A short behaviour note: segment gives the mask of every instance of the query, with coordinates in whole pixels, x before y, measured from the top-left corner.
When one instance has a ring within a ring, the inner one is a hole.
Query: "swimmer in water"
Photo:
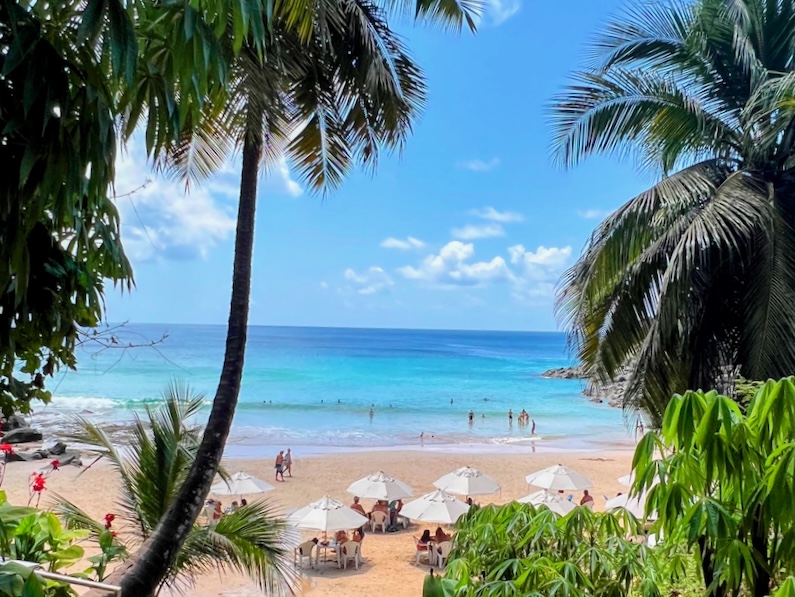
[[[474,414],[473,410],[470,410],[468,414],[468,419],[470,424],[473,423],[474,419]]]

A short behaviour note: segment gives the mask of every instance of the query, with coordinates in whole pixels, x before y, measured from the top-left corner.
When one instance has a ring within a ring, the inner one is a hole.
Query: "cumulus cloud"
[[[494,26],[498,26],[502,24],[518,13],[521,7],[521,0],[486,0],[483,17],[485,22]]]
[[[473,244],[459,241],[452,241],[440,249],[438,254],[430,254],[420,263],[418,267],[406,266],[399,268],[398,272],[406,279],[426,282],[440,286],[479,286],[492,282],[510,280],[513,276],[504,259],[498,256],[489,261],[472,262],[475,253]]]
[[[470,210],[470,215],[483,219],[501,223],[514,223],[523,221],[525,217],[521,214],[516,212],[506,211],[501,212],[490,206],[484,208],[479,210]]]
[[[577,215],[582,218],[592,220],[599,219],[599,220],[603,219],[613,212],[609,210],[595,209],[588,209],[586,210],[578,210]]]
[[[425,246],[424,242],[414,237],[408,236],[405,240],[392,237],[389,237],[383,240],[380,244],[381,248],[404,250],[408,250],[421,248]]]
[[[364,295],[371,295],[381,293],[394,285],[394,281],[381,267],[373,266],[361,273],[357,273],[354,269],[350,268],[346,269],[344,273],[344,278],[353,285],[357,294]]]
[[[116,201],[122,219],[122,234],[128,254],[133,261],[147,261],[159,258],[184,260],[205,257],[212,248],[227,238],[235,229],[234,205],[225,192],[216,192],[222,197],[216,197],[212,185],[195,185],[187,195],[183,184],[162,179],[150,173],[143,148],[132,141],[126,151],[122,151],[117,159],[115,188],[119,196]],[[230,188],[236,184],[227,182]]]
[[[477,158],[460,162],[459,162],[458,166],[473,172],[487,172],[496,169],[500,163],[500,159],[496,157],[490,158],[492,159],[485,160]]]
[[[511,263],[517,266],[517,272],[513,292],[513,297],[520,301],[532,304],[544,302],[554,295],[555,284],[570,260],[572,253],[571,246],[559,247],[550,247],[540,246],[534,251],[528,251],[523,245],[519,244],[508,248]]]
[[[495,223],[481,225],[469,225],[459,228],[455,228],[451,230],[451,235],[455,238],[462,240],[473,240],[485,238],[500,237],[506,235],[502,225]]]

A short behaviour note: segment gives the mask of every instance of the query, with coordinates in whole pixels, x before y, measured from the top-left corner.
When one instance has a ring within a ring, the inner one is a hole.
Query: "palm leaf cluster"
[[[120,477],[121,495],[118,504],[117,520],[121,521],[122,536],[130,538],[133,544],[141,544],[151,535],[160,519],[168,510],[186,478],[195,457],[201,437],[201,428],[192,424],[204,404],[204,397],[179,384],[172,384],[164,394],[162,403],[153,407],[147,406],[145,418],[136,420],[128,446],[120,450],[99,426],[85,419],[79,419],[81,430],[75,439],[100,450]],[[191,587],[197,575],[213,570],[232,570],[248,575],[263,589],[275,595],[288,592],[294,580],[287,556],[288,529],[273,507],[264,501],[257,501],[223,516],[213,527],[194,524],[160,587]],[[104,529],[103,523],[93,520],[75,504],[59,497],[58,512],[66,518],[72,526],[89,529],[97,539]]]
[[[625,408],[643,411],[653,425],[659,425],[669,396],[690,388],[728,387],[737,374],[749,379],[779,378],[795,371],[795,135],[795,4],[790,0],[699,0],[636,4],[607,26],[592,46],[594,61],[554,103],[556,157],[569,166],[596,152],[630,156],[664,175],[660,182],[620,207],[595,230],[579,260],[565,275],[558,297],[559,313],[569,326],[572,342],[592,381],[607,382],[625,367],[630,371],[623,399]]]
[[[493,597],[558,595],[619,597],[632,594],[661,595],[673,572],[680,573],[685,557],[681,552],[653,549],[642,543],[630,541],[628,537],[641,533],[641,524],[630,514],[597,513],[580,506],[563,518],[542,507],[535,509],[532,505],[514,503],[503,506],[490,506],[472,510],[460,521],[444,583],[450,587],[450,593],[462,597]]]
[[[303,8],[313,17],[309,23],[302,22],[291,3],[277,4],[263,51],[245,44],[240,56],[230,64],[232,82],[224,110],[210,112],[193,127],[187,126],[180,142],[163,162],[172,173],[186,181],[200,181],[215,172],[247,141],[271,162],[287,157],[297,173],[311,188],[327,190],[338,186],[352,167],[359,165],[372,171],[382,150],[401,150],[426,99],[426,84],[420,67],[413,61],[403,40],[390,27],[389,14],[408,8],[396,3],[367,0],[314,0]],[[413,15],[420,20],[434,20],[457,30],[465,23],[473,30],[480,8],[480,0],[455,0],[443,2],[417,2]]]

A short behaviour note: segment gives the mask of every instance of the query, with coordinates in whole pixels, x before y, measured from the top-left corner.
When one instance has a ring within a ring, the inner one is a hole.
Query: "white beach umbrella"
[[[561,515],[565,515],[575,509],[576,505],[567,499],[561,498],[558,494],[554,494],[546,490],[541,490],[516,500],[521,503],[528,503],[535,506],[545,506],[554,513]]]
[[[439,478],[433,485],[439,489],[443,490],[449,493],[467,496],[491,494],[499,491],[500,485],[494,480],[486,475],[475,469],[470,467],[462,467]]]
[[[527,475],[526,480],[528,484],[545,489],[552,490],[581,490],[591,488],[593,485],[591,481],[583,475],[569,468],[562,465],[555,465],[553,466]]]
[[[409,486],[401,481],[381,471],[379,471],[354,482],[345,491],[361,498],[381,500],[393,500],[406,498],[413,496],[413,489]]]
[[[453,524],[469,510],[470,506],[452,495],[441,490],[436,490],[406,504],[400,512],[401,516],[417,521],[445,524]]]
[[[638,518],[643,518],[645,515],[645,510],[648,494],[644,492],[639,495],[633,497],[628,493],[617,496],[606,501],[604,510],[609,511],[623,508]],[[657,513],[653,512],[649,514],[649,519],[653,520],[657,518]]]
[[[261,493],[271,491],[276,488],[267,482],[243,472],[237,472],[232,475],[228,482],[224,481],[214,484],[211,488],[211,492],[217,495],[243,495]]]
[[[288,523],[299,528],[317,530],[326,532],[347,529],[359,528],[369,521],[368,519],[344,504],[327,496],[311,503],[307,506],[296,511],[288,516]]]

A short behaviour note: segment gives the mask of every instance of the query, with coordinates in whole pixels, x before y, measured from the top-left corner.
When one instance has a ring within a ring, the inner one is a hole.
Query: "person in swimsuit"
[[[474,414],[473,410],[470,410],[468,416],[469,423],[472,424],[474,420]]]
[[[275,460],[275,481],[284,481],[283,473],[284,461],[284,451],[280,451]],[[281,479],[279,478],[281,475]]]
[[[283,466],[283,470],[288,473],[289,477],[292,477],[291,471],[292,459],[291,450],[292,449],[288,448],[284,457]]]
[[[513,419],[513,414],[511,409],[509,409],[508,414],[509,425],[512,425]]]

